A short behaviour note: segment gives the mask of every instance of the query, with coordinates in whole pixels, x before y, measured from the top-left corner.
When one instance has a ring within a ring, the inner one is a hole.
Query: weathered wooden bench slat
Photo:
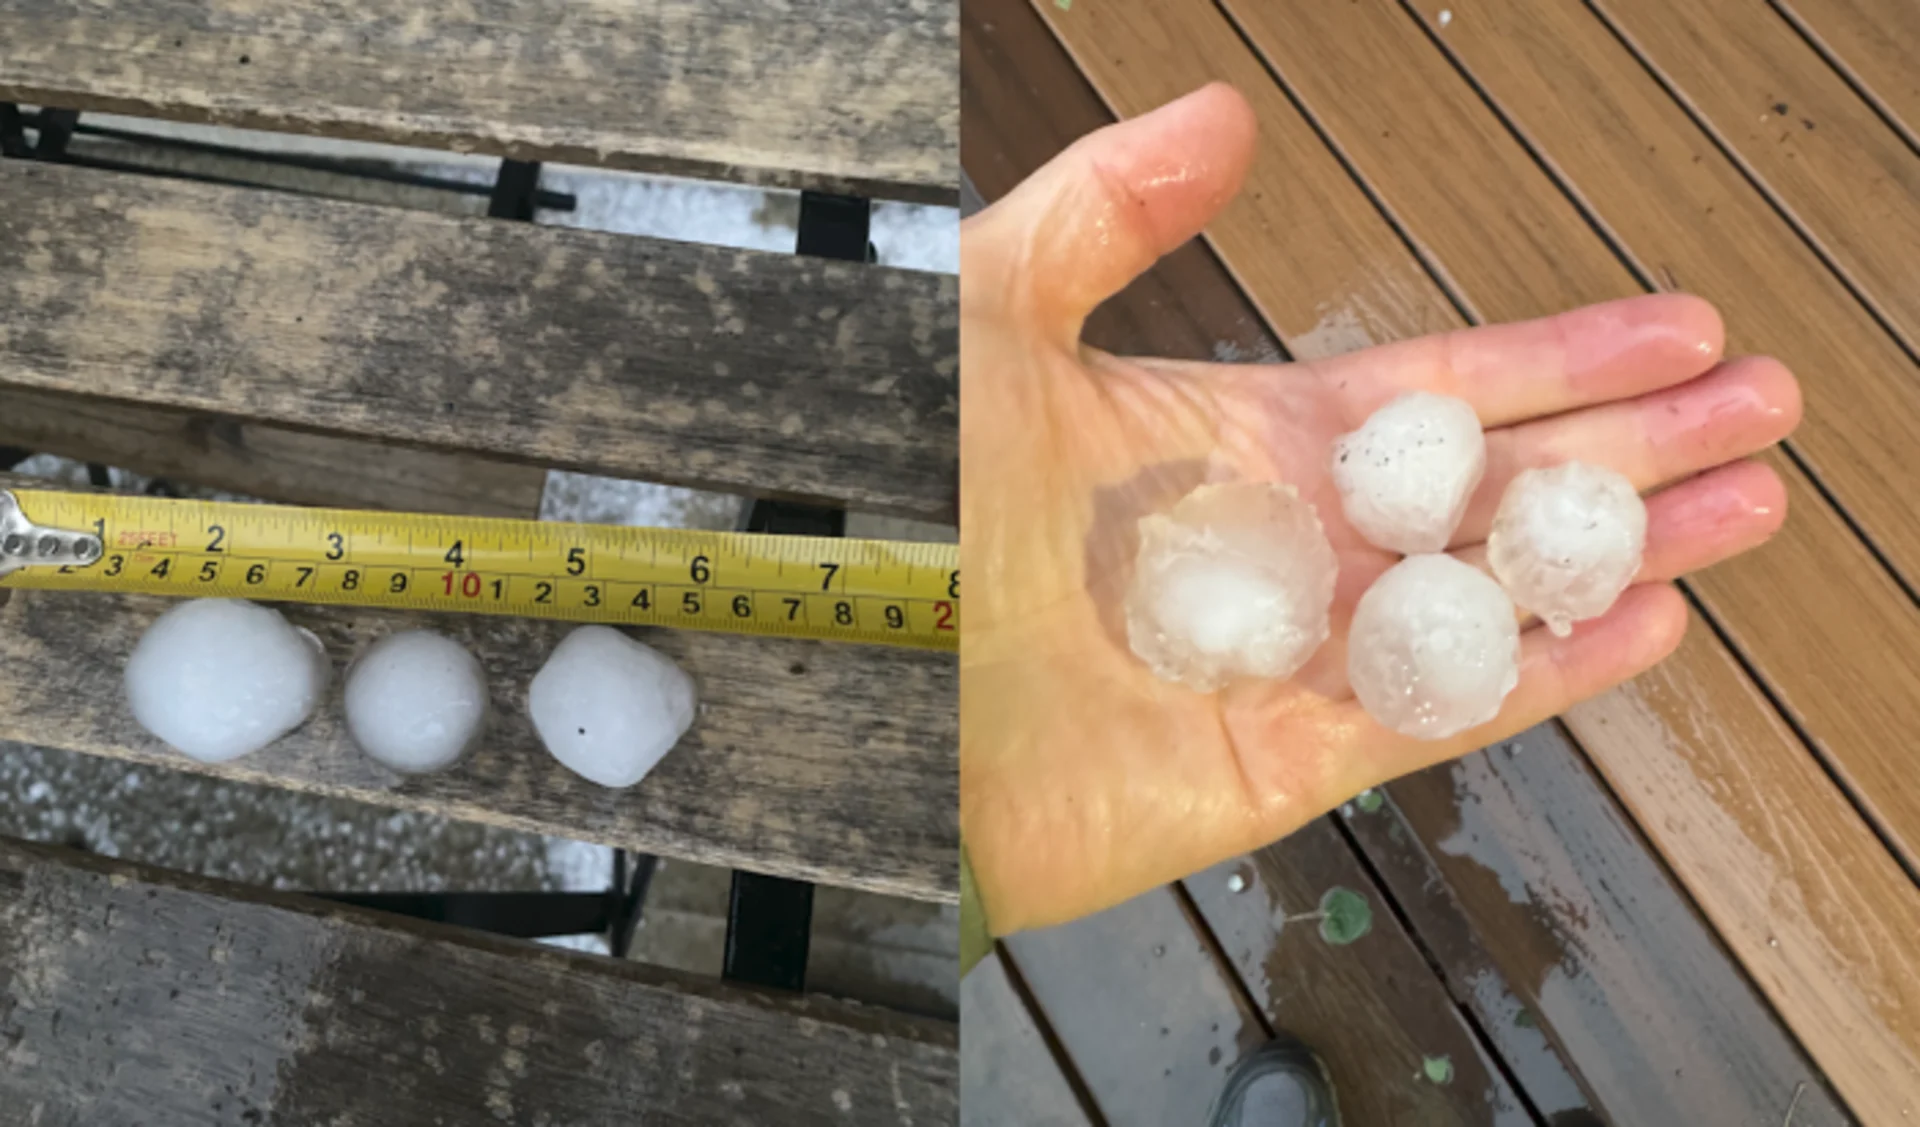
[[[335,201],[8,161],[0,179],[0,384],[150,404],[315,431],[597,472],[938,519],[952,515],[957,481],[957,282],[949,276],[691,244],[433,215]]]
[[[0,444],[120,467],[145,475],[283,502],[318,506],[465,514],[530,520],[538,515],[547,474],[534,466],[278,428],[263,424],[61,394],[0,387]]]
[[[107,6],[82,0],[0,0],[6,50],[0,57],[0,100],[122,112],[536,159],[733,179],[752,183],[944,202],[957,198],[958,109],[953,77],[957,35],[953,4],[923,0],[878,6],[845,0],[743,5],[719,0],[639,0],[635,3],[544,4],[528,0],[483,0],[429,9],[391,0],[360,3],[226,0]]]
[[[411,616],[341,608],[288,607],[288,618],[320,636],[340,669],[375,638],[412,625],[438,630],[466,645],[487,667],[494,713],[485,743],[461,765],[441,774],[408,778],[387,771],[354,748],[334,697],[310,723],[261,753],[222,765],[201,765],[176,754],[139,728],[122,702],[121,670],[141,632],[172,600],[26,591],[0,606],[0,738],[327,794],[734,867],[929,900],[957,900],[958,801],[955,664],[950,654],[670,631],[641,635],[688,669],[699,683],[704,709],[689,735],[640,786],[628,791],[607,791],[568,772],[543,750],[524,711],[527,685],[567,626],[553,622],[472,616]]]
[[[1683,649],[1645,682],[1653,691],[1613,693],[1576,712],[1569,725],[1743,964],[1856,1113],[1891,1112],[1899,1105],[1883,1078],[1915,1075],[1920,1065],[1920,1029],[1901,1015],[1911,1003],[1884,1000],[1912,993],[1911,972],[1885,962],[1913,929],[1914,885],[1749,680],[1725,644],[1697,620]],[[1217,9],[1129,4],[1067,10],[1037,6],[1110,105],[1123,116],[1143,112],[1212,78],[1232,79],[1253,99],[1261,121],[1261,148],[1245,193],[1209,231],[1214,246],[1295,355],[1311,357],[1460,324],[1449,303]],[[1812,907],[1786,915],[1758,900],[1764,886]],[[1408,84],[1407,96],[1430,101],[1444,85]],[[1850,920],[1840,942],[1822,921],[1830,912]],[[1726,881],[1735,870],[1765,874],[1775,883]],[[1864,614],[1841,627],[1871,634],[1878,627]],[[1810,841],[1821,843],[1822,861],[1805,860]],[[1483,230],[1483,253],[1504,228]],[[1778,615],[1784,597],[1775,597],[1761,614]],[[1453,274],[1476,260],[1442,263]]]
[[[19,1123],[143,1124],[154,1127],[288,1123],[734,1124],[950,1124],[957,1120],[957,1038],[951,1025],[818,998],[767,996],[642,965],[531,948],[526,944],[0,839],[0,1118]]]

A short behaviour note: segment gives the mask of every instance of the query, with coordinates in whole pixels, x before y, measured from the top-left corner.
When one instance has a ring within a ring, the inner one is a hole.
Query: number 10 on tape
[[[102,550],[90,563],[20,568],[0,579],[0,586],[328,603],[663,626],[956,650],[961,610],[957,550],[954,545],[635,528],[191,501],[20,489],[13,494],[25,516],[37,527],[96,534]]]

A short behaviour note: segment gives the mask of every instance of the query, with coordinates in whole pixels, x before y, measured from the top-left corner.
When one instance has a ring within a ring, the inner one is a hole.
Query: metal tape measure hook
[[[104,548],[100,537],[91,532],[38,527],[26,517],[12,492],[0,489],[0,578],[22,568],[39,566],[54,567],[91,564],[101,557]]]

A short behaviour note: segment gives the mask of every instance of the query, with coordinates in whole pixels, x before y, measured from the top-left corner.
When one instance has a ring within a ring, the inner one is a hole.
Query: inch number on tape
[[[108,494],[13,490],[21,511],[36,527],[97,534],[102,550],[92,563],[22,567],[0,578],[0,586],[341,604],[660,626],[957,650],[961,598],[956,545],[605,526],[179,500]]]

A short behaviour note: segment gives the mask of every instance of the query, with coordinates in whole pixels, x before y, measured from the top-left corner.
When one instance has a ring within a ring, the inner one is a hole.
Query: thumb
[[[1200,232],[1239,190],[1253,158],[1256,126],[1252,109],[1234,88],[1216,82],[1142,116],[1098,130],[1076,142],[971,223],[977,256],[962,268],[999,291],[992,296],[1076,344],[1082,323],[1093,309],[1151,267],[1161,257]]]

